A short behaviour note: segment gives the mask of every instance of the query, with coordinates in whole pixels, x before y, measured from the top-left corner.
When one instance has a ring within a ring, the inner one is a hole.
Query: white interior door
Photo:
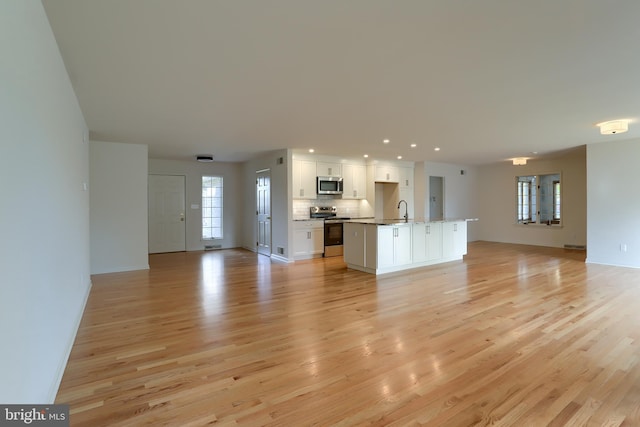
[[[186,250],[185,235],[185,177],[170,175],[149,175],[148,186],[149,243],[149,253],[177,252]]]
[[[271,216],[270,193],[270,170],[263,170],[256,173],[256,205],[257,227],[257,250],[258,254],[271,255]]]

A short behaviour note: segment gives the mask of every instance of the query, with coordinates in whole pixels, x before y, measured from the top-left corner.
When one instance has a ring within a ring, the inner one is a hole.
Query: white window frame
[[[562,226],[562,203],[563,199],[562,192],[562,173],[553,173],[522,175],[515,177],[515,223],[521,225],[527,225],[531,224],[557,227]],[[549,183],[549,189],[540,187],[545,186],[545,182]],[[559,188],[560,192],[556,194],[556,186]],[[530,191],[525,190],[527,183]],[[548,217],[543,221],[541,218]]]
[[[203,241],[216,240],[223,239],[224,235],[223,218],[223,206],[224,180],[222,176],[212,175],[203,175],[201,181],[201,215],[202,219],[201,234]],[[214,180],[217,180],[218,186]],[[208,184],[208,179],[211,179]]]

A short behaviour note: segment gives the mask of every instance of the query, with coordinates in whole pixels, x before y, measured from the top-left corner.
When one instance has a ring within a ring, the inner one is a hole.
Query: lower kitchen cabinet
[[[324,221],[294,221],[293,242],[293,255],[296,260],[305,259],[322,256],[324,252]]]
[[[442,223],[442,258],[448,258],[466,255],[467,251],[467,225],[466,221],[456,221],[454,222],[446,222]]]
[[[467,225],[466,220],[457,220],[426,222],[414,222],[394,224],[376,223],[376,219],[365,223],[344,223],[344,230],[345,239],[344,244],[345,262],[349,268],[375,274],[381,274],[456,260],[461,260],[467,251]]]
[[[412,263],[411,249],[412,227],[409,223],[404,225],[384,226],[378,227],[377,234],[377,245],[378,249],[377,268],[383,268],[400,266]]]

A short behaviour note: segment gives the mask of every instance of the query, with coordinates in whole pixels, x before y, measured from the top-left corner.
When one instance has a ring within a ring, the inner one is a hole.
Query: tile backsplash
[[[303,200],[293,199],[293,219],[309,219],[310,207],[315,206],[337,206],[337,217],[347,217],[356,218],[361,217],[360,210],[360,200],[345,200],[333,198],[322,199],[321,198],[314,200]]]

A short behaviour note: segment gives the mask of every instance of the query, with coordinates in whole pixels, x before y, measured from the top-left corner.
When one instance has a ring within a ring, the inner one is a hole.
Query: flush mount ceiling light
[[[384,139],[383,142],[385,144],[389,144],[390,142],[390,140],[388,139]]]
[[[213,162],[213,155],[197,155],[195,159],[199,162]]]
[[[522,165],[526,165],[527,161],[527,158],[525,158],[519,157],[521,158],[516,158],[512,159],[513,165],[518,165],[518,166]]]
[[[611,121],[603,122],[596,125],[600,128],[600,133],[604,135],[609,135],[614,134],[623,133],[628,131],[628,120],[615,120]]]

